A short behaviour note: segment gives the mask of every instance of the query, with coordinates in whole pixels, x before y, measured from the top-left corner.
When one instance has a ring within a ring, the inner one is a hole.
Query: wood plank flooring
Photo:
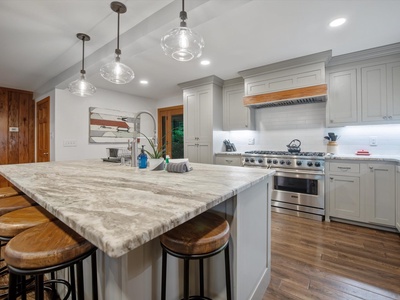
[[[272,212],[272,255],[271,282],[262,300],[287,299],[322,299],[326,300],[359,299],[377,300],[384,299],[400,299],[400,234],[382,231],[335,222],[320,222]]]

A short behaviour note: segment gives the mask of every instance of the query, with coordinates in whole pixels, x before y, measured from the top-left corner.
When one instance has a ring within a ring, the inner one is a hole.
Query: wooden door
[[[158,109],[158,140],[159,146],[165,145],[166,149],[166,154],[173,158],[183,158],[184,149],[183,124],[183,106],[182,105],[178,106],[170,107]]]
[[[34,101],[32,98],[32,92],[4,88],[0,88],[0,164],[13,164],[34,162],[34,132],[35,128],[34,109],[35,111]],[[10,185],[7,180],[0,176],[0,187],[6,186]]]
[[[37,158],[37,162],[46,162],[50,161],[50,96],[37,103]]]

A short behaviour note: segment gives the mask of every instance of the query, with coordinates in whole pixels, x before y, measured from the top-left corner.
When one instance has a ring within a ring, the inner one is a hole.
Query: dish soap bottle
[[[138,160],[138,166],[140,169],[144,169],[147,168],[147,156],[144,149],[144,145],[142,145],[141,153],[139,154],[137,158]]]

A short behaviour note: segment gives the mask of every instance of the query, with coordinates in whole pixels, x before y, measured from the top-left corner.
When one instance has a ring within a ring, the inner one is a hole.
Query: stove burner
[[[272,155],[291,156],[299,156],[318,157],[324,157],[326,153],[322,152],[304,152],[294,153],[286,151],[246,151],[245,154],[251,154],[268,155]]]

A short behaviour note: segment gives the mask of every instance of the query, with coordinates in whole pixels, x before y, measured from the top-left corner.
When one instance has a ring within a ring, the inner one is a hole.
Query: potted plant
[[[141,133],[146,139],[150,145],[150,149],[148,150],[145,149],[145,152],[148,154],[149,158],[149,166],[151,170],[163,170],[164,168],[164,157],[166,150],[166,149],[165,145],[161,146],[161,148],[158,148],[153,139],[148,138],[145,134]]]

